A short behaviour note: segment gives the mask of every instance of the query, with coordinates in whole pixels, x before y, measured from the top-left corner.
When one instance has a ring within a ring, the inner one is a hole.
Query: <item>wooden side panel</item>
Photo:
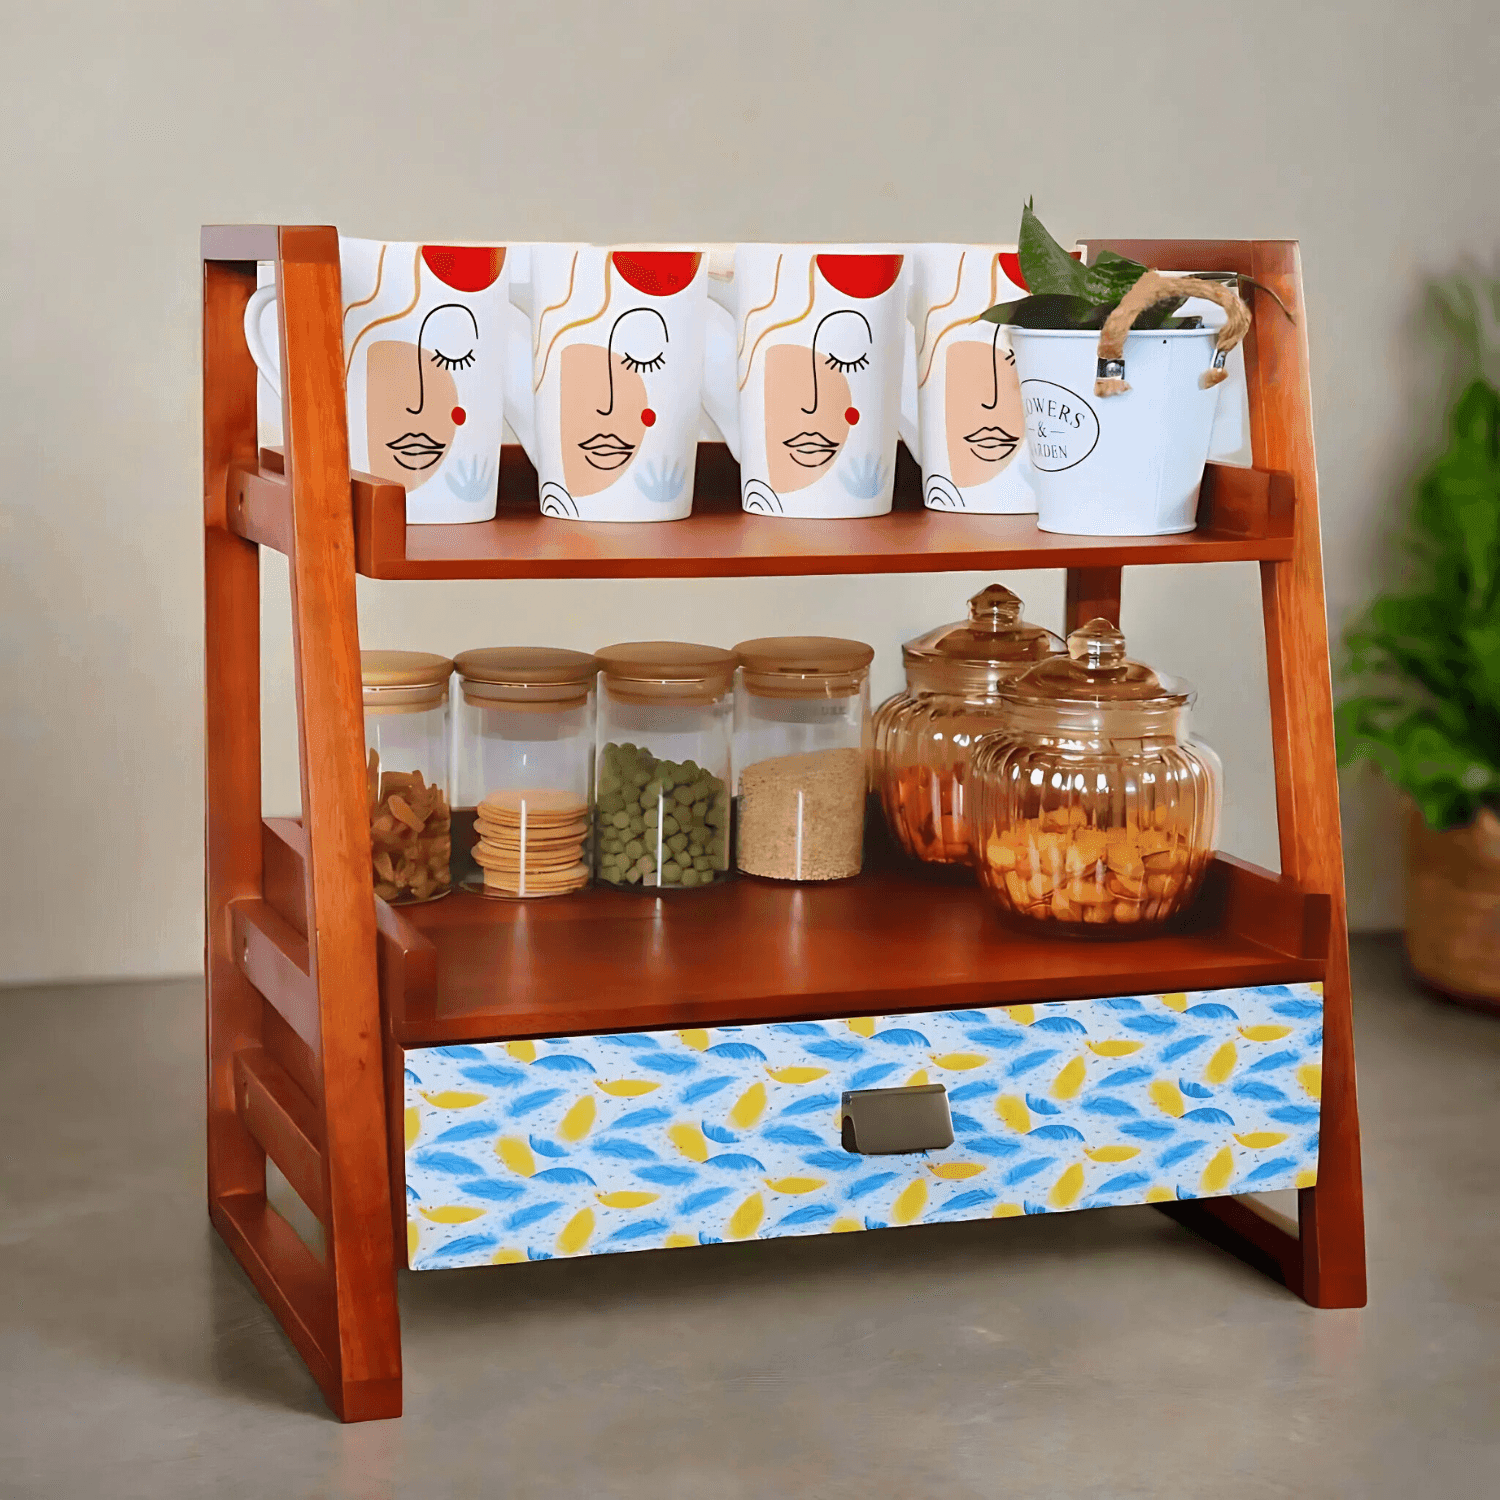
[[[1106,618],[1117,626],[1120,622],[1122,567],[1069,568],[1066,572],[1065,629],[1070,632],[1098,617]]]
[[[400,1405],[400,1347],[391,1238],[383,1064],[376,967],[376,930],[364,774],[361,696],[344,384],[338,238],[332,228],[282,228],[280,235],[279,290],[286,476],[292,495],[291,583],[300,739],[303,822],[307,837],[307,903],[322,1036],[325,1184],[337,1333],[338,1388],[333,1398],[341,1415],[397,1416]]]
[[[255,264],[210,262],[204,265],[203,379],[205,567],[205,798],[208,1195],[211,1203],[224,1194],[264,1193],[264,1156],[235,1111],[234,1052],[259,1041],[262,1001],[235,961],[230,903],[261,894],[261,832],[259,571],[257,546],[225,530],[226,477],[234,466],[254,459],[256,439],[255,372],[242,333],[243,311],[255,286]]]
[[[1259,296],[1255,347],[1247,352],[1247,372],[1253,357],[1252,447],[1256,464],[1289,472],[1296,492],[1292,559],[1262,566],[1282,869],[1302,887],[1328,893],[1332,903],[1331,939],[1325,993],[1326,1031],[1318,1186],[1303,1191],[1300,1215],[1304,1261],[1303,1296],[1316,1307],[1364,1306],[1366,1289],[1362,1184],[1344,884],[1327,628],[1324,600],[1306,317],[1297,244],[1272,241],[1255,245],[1252,274],[1276,293],[1297,318],[1295,325]]]

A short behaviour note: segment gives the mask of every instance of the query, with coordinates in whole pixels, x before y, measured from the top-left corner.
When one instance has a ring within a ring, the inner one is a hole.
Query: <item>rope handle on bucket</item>
[[[1228,320],[1218,331],[1213,362],[1199,382],[1205,390],[1227,379],[1226,362],[1228,354],[1242,341],[1251,324],[1251,311],[1237,293],[1224,285],[1186,276],[1168,277],[1153,269],[1145,271],[1107,318],[1098,340],[1095,394],[1100,397],[1121,394],[1131,389],[1125,379],[1124,342],[1136,319],[1147,309],[1163,301],[1188,296],[1204,297],[1225,308]]]

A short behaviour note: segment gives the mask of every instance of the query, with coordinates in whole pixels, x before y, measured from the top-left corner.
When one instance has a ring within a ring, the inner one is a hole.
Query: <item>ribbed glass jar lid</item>
[[[968,696],[993,694],[998,683],[1030,665],[1064,650],[1062,640],[1050,631],[1022,620],[1022,600],[1004,585],[991,584],[969,600],[969,619],[937,628],[904,644],[902,650],[909,685],[916,690],[962,694]]]
[[[813,636],[759,638],[739,643],[734,649],[742,669],[744,689],[755,696],[785,698],[849,697],[859,692],[875,651],[869,644],[849,639]]]
[[[1138,708],[1144,710],[1176,709],[1189,705],[1196,694],[1188,683],[1162,676],[1126,655],[1125,635],[1108,620],[1099,617],[1072,632],[1067,639],[1067,655],[1052,657],[1027,669],[1000,687],[1000,696],[1008,703],[1030,706],[1090,709],[1101,707]]]

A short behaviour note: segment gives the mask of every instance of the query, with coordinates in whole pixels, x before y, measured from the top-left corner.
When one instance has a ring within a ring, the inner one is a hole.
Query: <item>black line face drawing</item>
[[[434,366],[445,371],[468,368],[474,364],[479,334],[477,319],[472,309],[462,303],[443,303],[429,310],[422,319],[416,343],[417,383],[417,406],[405,408],[413,415],[421,415],[426,399],[426,379],[421,357],[421,351],[428,324],[436,314],[450,310],[456,310],[464,314],[472,328],[472,339],[466,348],[452,355],[433,348],[431,355]],[[455,324],[455,331],[462,331],[461,324],[454,320],[446,320]]]
[[[665,317],[658,309],[647,307],[635,307],[622,312],[612,324],[606,347],[608,366],[608,406],[595,409],[601,417],[613,414],[615,397],[614,380],[614,345],[622,323],[635,315],[642,315],[632,327],[628,336],[621,339],[622,345],[628,345],[619,352],[622,369],[638,374],[660,370],[666,364],[666,347],[670,340],[670,334]],[[660,326],[658,340],[654,326],[648,322],[653,317]]]
[[[1025,423],[1013,352],[998,350],[999,325],[990,340],[959,340],[949,344],[945,354],[945,428],[952,482],[961,490],[986,482],[1004,469],[1019,448]]]
[[[785,343],[766,348],[764,384],[767,464],[773,490],[787,494],[814,482],[836,459],[861,415],[852,397],[850,377],[870,367],[873,333],[867,316],[856,308],[836,308],[818,320],[808,345]]]

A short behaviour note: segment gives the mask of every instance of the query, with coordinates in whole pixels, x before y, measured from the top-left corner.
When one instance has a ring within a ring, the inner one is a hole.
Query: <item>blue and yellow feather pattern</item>
[[[1299,984],[918,1014],[425,1048],[406,1052],[405,1119],[409,1264],[424,1269],[1025,1214],[1307,1186],[1315,1182],[1321,1081],[1322,986]],[[955,1134],[952,1148],[922,1155],[868,1158],[843,1151],[838,1123],[841,1091],[927,1082],[946,1084]]]

